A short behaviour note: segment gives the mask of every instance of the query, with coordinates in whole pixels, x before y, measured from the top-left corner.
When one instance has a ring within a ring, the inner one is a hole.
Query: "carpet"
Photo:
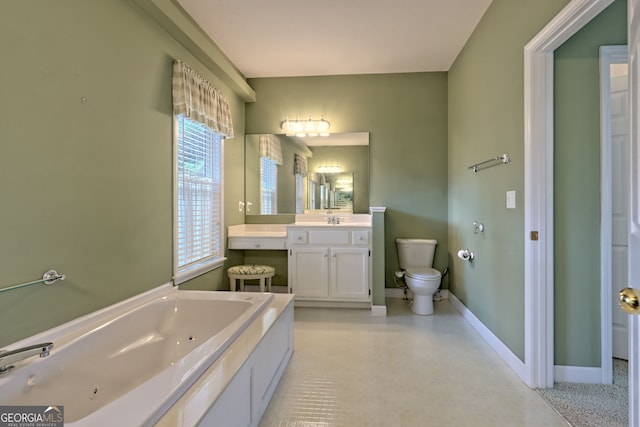
[[[613,359],[613,385],[597,384],[556,383],[553,389],[541,389],[537,390],[567,421],[572,427],[628,427],[628,373],[627,360]]]

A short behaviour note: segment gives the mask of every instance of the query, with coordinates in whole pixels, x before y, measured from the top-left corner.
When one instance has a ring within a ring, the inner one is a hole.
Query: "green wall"
[[[5,64],[0,82],[2,145],[0,153],[0,266],[3,287],[35,279],[50,267],[67,275],[67,280],[51,286],[36,286],[0,294],[0,347],[4,345],[172,280],[171,112],[171,59],[184,59],[224,92],[230,100],[237,138],[225,142],[225,226],[245,222],[237,204],[244,199],[244,162],[245,98],[234,93],[236,82],[218,74],[233,67],[226,63],[218,67],[191,55],[184,40],[177,41],[133,2],[122,0],[60,0],[53,2],[28,0],[0,3],[0,49]],[[385,273],[388,287],[397,264],[395,237],[429,237],[439,239],[435,267],[452,269],[446,286],[521,359],[524,353],[523,228],[523,46],[564,6],[568,0],[494,0],[449,73],[433,73],[253,79],[249,82],[257,94],[257,101],[246,105],[247,133],[280,133],[279,124],[285,116],[326,116],[335,132],[370,131],[370,206],[386,206]],[[599,224],[598,169],[597,44],[624,42],[624,3],[619,1],[558,51],[556,66],[557,92],[556,107],[556,237],[556,307],[568,305],[568,297],[582,292],[587,310],[559,310],[556,314],[556,364],[598,366],[599,362],[599,320],[586,314],[598,311],[598,237],[585,241],[580,229],[596,230]],[[266,259],[284,273],[275,283],[286,284],[286,254],[229,252],[227,265]],[[228,289],[223,267],[186,283],[185,288]],[[508,151],[513,162],[473,174],[468,165]],[[477,257],[472,265],[450,256],[463,247],[474,250]],[[505,209],[505,191],[517,191],[517,209]],[[485,234],[473,234],[471,224],[476,219],[487,227]],[[566,256],[576,248],[584,250],[580,261]]]
[[[435,266],[441,269],[448,265],[447,244],[447,73],[409,73],[403,74],[248,79],[249,84],[256,92],[257,101],[246,105],[246,133],[281,133],[279,126],[285,116],[294,117],[323,116],[331,122],[331,132],[370,131],[370,206],[387,206],[385,217],[385,265],[387,286],[393,286],[393,273],[397,268],[395,237],[410,237],[435,238],[439,242],[436,252]],[[260,221],[255,217],[247,217],[247,221]]]
[[[554,107],[554,217],[555,229],[554,252],[555,262],[554,267],[555,365],[600,366],[600,233],[600,104],[599,47],[603,45],[626,44],[626,0],[617,0],[597,17],[556,50],[554,69],[555,92]]]
[[[0,294],[0,342],[2,346],[170,281],[172,274],[172,147],[171,70],[173,57],[187,61],[227,95],[231,104],[237,138],[225,142],[225,218],[228,225],[244,221],[236,206],[243,194],[243,167],[244,102],[130,0],[67,0],[45,1],[27,0],[0,2],[0,50],[4,62],[0,80],[2,144],[0,150],[0,287],[39,279],[44,271],[53,267],[68,278],[51,286],[37,285]],[[187,287],[211,289],[229,289],[222,268],[192,281]]]
[[[490,6],[449,72],[448,171],[449,195],[449,247],[452,254],[462,247],[475,251],[476,259],[471,263],[454,258],[451,262],[450,289],[473,313],[490,330],[522,360],[524,356],[524,221],[523,201],[524,181],[523,141],[524,129],[524,47],[566,4],[568,0],[545,0],[535,1],[493,0]],[[469,165],[509,152],[512,162],[475,173],[467,169]],[[506,209],[506,193],[509,189],[516,191],[516,209]],[[485,224],[485,233],[473,234],[472,224],[476,220]]]

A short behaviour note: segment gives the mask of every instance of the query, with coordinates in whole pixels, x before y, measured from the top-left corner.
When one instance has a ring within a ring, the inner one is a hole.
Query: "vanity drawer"
[[[289,231],[290,235],[290,239],[291,243],[295,245],[300,244],[306,244],[308,243],[307,234],[307,230],[291,230]]]
[[[342,245],[350,243],[349,238],[349,232],[345,230],[309,230],[308,237],[310,244],[321,244]]]
[[[368,245],[369,243],[369,231],[367,230],[359,230],[357,231],[353,231],[351,232],[352,236],[352,240],[351,241],[353,245]]]
[[[248,250],[254,249],[255,250],[286,250],[286,238],[255,238],[233,237],[228,238],[229,249]]]

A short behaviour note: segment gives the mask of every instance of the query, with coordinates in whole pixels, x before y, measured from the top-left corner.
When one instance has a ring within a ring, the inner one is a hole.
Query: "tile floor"
[[[408,301],[400,299],[387,299],[387,318],[371,317],[369,310],[345,309],[295,308],[294,353],[286,371],[261,422],[260,427],[382,426],[386,427],[415,426],[525,426],[548,427],[568,425],[540,395],[526,386],[446,300],[437,303],[434,316],[418,316],[411,314]]]

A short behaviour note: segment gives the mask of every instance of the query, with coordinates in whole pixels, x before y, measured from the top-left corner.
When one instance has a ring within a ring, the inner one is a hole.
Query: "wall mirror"
[[[369,132],[352,132],[331,134],[325,137],[307,137],[303,138],[281,134],[247,134],[245,138],[245,211],[247,215],[265,215],[325,212],[329,210],[348,213],[369,213]]]

